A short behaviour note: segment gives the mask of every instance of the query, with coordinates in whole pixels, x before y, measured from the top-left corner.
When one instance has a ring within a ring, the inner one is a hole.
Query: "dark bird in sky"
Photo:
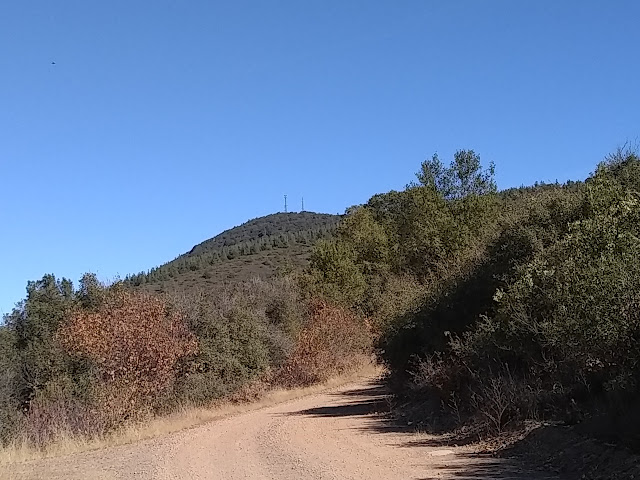
[[[55,65],[56,63],[52,61],[51,64],[51,65]]]

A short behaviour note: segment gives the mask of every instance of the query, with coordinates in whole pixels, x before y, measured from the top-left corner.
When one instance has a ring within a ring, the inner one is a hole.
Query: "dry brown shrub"
[[[371,359],[372,345],[373,339],[369,322],[345,308],[330,305],[323,301],[315,301],[311,303],[310,318],[298,337],[294,350],[278,376],[278,382],[286,387],[305,386],[324,381],[333,376],[338,375]]]
[[[108,295],[95,311],[83,310],[76,311],[59,331],[59,337],[66,350],[72,354],[87,357],[94,362],[100,374],[102,385],[98,388],[97,397],[98,403],[115,414],[127,417],[140,412],[141,408],[150,406],[163,390],[172,384],[175,378],[175,366],[178,359],[197,352],[197,341],[180,314],[169,310],[164,299],[139,292],[115,291]]]

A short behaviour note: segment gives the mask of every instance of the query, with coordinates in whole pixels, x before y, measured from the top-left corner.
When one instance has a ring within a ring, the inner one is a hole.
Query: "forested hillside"
[[[312,246],[319,239],[330,237],[340,219],[338,215],[323,214],[311,212],[299,212],[297,213],[278,213],[254,219],[224,232],[193,247],[190,251],[163,265],[125,278],[125,283],[134,286],[143,286],[146,290],[155,292],[180,291],[210,288],[221,283],[245,281],[254,278],[268,278],[278,272],[299,271],[307,265]]]

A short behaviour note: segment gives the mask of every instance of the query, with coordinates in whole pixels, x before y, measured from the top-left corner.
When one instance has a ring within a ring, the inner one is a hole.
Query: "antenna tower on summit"
[[[284,212],[287,213],[287,195],[284,195]]]
[[[301,205],[301,211],[305,212],[303,211],[305,211],[304,204],[304,199],[302,196]]]

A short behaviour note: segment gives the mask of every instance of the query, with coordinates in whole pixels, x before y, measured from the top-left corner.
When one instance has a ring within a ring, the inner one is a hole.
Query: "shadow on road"
[[[355,389],[344,392],[336,393],[331,395],[344,401],[337,405],[326,406],[308,409],[289,413],[292,415],[304,415],[309,416],[332,417],[362,416],[378,414],[388,414],[390,410],[388,389],[372,381],[367,387]]]
[[[370,416],[372,421],[368,423],[366,429],[378,433],[412,433],[416,431],[414,426],[391,419],[391,395],[387,387],[374,380],[362,387],[330,394],[337,401],[332,401],[330,405],[312,408],[289,413],[289,415],[299,415],[315,417],[338,417],[361,416]]]
[[[376,381],[373,381],[363,387],[331,394],[332,400],[325,406],[290,412],[286,415],[293,415],[315,417],[358,417],[367,416],[369,420],[363,430],[383,434],[415,434],[416,430],[413,425],[393,419],[390,414],[391,396],[387,388]],[[527,479],[546,480],[559,479],[557,475],[524,469],[515,460],[485,455],[471,454],[458,452],[447,459],[434,460],[435,468],[438,472],[435,477],[425,477],[418,480],[441,480],[445,479],[466,480],[492,479],[501,480],[523,480]],[[425,448],[425,458],[435,449],[446,447],[452,448],[473,442],[476,438],[463,438],[444,435],[426,435],[417,439],[395,442],[399,448]]]
[[[528,479],[543,480],[560,480],[560,477],[555,474],[523,468],[516,462],[510,461],[500,458],[477,456],[479,455],[460,455],[459,453],[458,457],[464,465],[463,469],[460,465],[446,465],[438,467],[439,473],[436,479],[444,478],[454,480],[487,480],[491,479],[502,480],[524,480]],[[419,480],[433,480],[433,477],[425,477]]]

